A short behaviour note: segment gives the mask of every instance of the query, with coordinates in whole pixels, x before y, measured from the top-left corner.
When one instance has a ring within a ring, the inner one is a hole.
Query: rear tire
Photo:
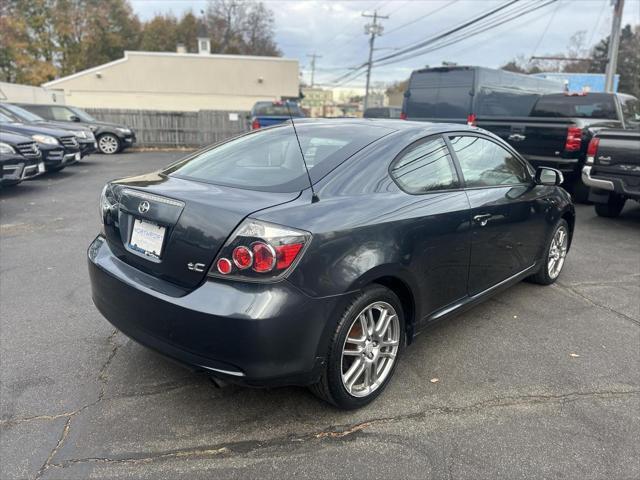
[[[618,217],[623,209],[626,202],[626,198],[614,194],[610,194],[609,198],[607,203],[595,203],[595,210],[598,216],[612,218]]]
[[[567,222],[562,218],[556,225],[547,245],[543,258],[543,264],[537,273],[528,278],[529,281],[542,285],[549,285],[555,282],[559,276],[564,265],[564,261],[568,250],[569,240],[569,227]]]
[[[309,387],[316,396],[342,409],[355,409],[367,405],[380,395],[388,384],[394,372],[405,343],[404,318],[401,303],[396,295],[386,287],[374,284],[367,287],[346,307],[336,327],[330,343],[326,363],[319,382]]]

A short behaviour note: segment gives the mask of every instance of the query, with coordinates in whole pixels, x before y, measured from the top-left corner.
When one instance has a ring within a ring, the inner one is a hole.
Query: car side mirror
[[[74,115],[72,115],[69,117],[72,122],[79,122],[81,121],[79,117]]]
[[[540,167],[536,169],[535,179],[535,183],[541,185],[546,185],[553,186],[562,184],[564,180],[563,176],[561,172],[555,169],[547,167]]]

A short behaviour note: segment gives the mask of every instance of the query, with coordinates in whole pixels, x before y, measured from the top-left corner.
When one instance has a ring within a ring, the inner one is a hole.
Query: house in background
[[[209,40],[198,42],[200,53],[126,51],[123,58],[42,84],[44,88],[63,90],[68,104],[84,108],[103,109],[125,109],[179,111],[216,110],[229,111],[249,111],[256,101],[278,100],[283,97],[299,97],[298,61],[294,59],[254,56],[209,54]]]

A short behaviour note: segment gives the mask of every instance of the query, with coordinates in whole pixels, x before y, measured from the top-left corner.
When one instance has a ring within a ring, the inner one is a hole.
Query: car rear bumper
[[[194,290],[187,291],[138,270],[117,258],[111,251],[104,237],[98,236],[88,249],[88,259],[93,301],[105,318],[130,338],[167,356],[218,377],[241,384],[260,386],[285,385],[306,385],[318,380],[324,358],[316,352],[325,352],[324,344],[333,327],[327,329],[327,322],[341,297],[311,298],[286,281],[270,284],[245,283],[208,280]]]
[[[640,182],[637,175],[632,177],[635,180],[634,185],[622,178],[611,175],[604,175],[594,174],[592,165],[586,165],[582,171],[582,179],[583,183],[591,188],[598,190],[603,190],[608,192],[612,192],[627,198],[640,199]]]

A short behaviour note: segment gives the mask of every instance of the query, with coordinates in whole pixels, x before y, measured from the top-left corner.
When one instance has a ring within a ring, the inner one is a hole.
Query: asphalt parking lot
[[[217,388],[204,376],[193,373],[141,347],[114,330],[95,309],[90,298],[85,251],[99,229],[97,203],[101,187],[109,179],[153,170],[179,157],[180,153],[128,153],[110,157],[94,155],[80,164],[0,192],[0,329],[1,428],[0,475],[1,479],[222,478],[354,478],[487,479],[499,478],[640,479],[640,205],[631,201],[619,219],[598,218],[590,206],[579,206],[574,243],[560,281],[550,288],[522,283],[463,315],[420,336],[406,352],[387,391],[369,407],[353,412],[341,412],[323,404],[303,388],[270,389]]]

